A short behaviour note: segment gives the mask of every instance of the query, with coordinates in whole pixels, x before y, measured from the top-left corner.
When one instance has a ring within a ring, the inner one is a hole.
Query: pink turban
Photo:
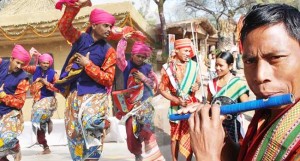
[[[24,62],[25,65],[28,65],[31,59],[31,57],[29,53],[20,45],[15,45],[15,46],[12,51],[12,57],[21,61]]]
[[[142,42],[138,41],[136,41],[133,46],[132,49],[131,53],[134,55],[135,54],[141,54],[147,56],[145,57],[149,57],[151,55],[152,51],[150,47]]]
[[[114,25],[116,20],[115,21],[115,17],[111,14],[103,10],[99,9],[95,9],[93,10],[92,10],[90,14],[90,18],[89,20],[91,24],[95,24],[106,23],[113,25],[112,26]]]
[[[53,59],[51,55],[47,53],[42,54],[33,47],[32,47],[29,52],[30,52],[30,53],[35,60],[35,65],[37,65],[39,61],[40,62],[49,62],[50,67],[53,63]]]
[[[41,62],[49,62],[50,67],[53,63],[53,59],[51,55],[47,53],[45,53],[43,54],[38,57],[38,61]]]

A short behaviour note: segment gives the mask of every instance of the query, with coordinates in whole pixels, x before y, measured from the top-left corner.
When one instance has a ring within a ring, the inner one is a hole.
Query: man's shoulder
[[[0,58],[0,64],[1,66],[5,66],[9,64],[9,60],[7,60]]]

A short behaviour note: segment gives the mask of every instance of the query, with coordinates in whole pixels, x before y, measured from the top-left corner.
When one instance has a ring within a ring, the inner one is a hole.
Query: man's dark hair
[[[275,25],[279,23],[283,23],[284,24],[289,35],[296,40],[300,42],[300,14],[299,10],[291,6],[283,4],[269,4],[263,5],[259,4],[252,7],[252,9],[246,16],[243,22],[243,26],[241,32],[241,36],[240,38],[242,43],[243,43],[247,35],[252,31],[260,27],[265,26],[270,26]],[[277,33],[280,34],[282,33]]]

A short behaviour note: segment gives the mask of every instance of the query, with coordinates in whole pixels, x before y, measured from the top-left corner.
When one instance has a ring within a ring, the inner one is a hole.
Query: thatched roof
[[[191,25],[192,24],[194,24],[194,28],[198,34],[206,35],[207,34],[210,36],[212,36],[216,34],[217,32],[213,25],[207,20],[209,19],[204,18],[200,18],[198,19],[194,19],[190,20],[180,21],[172,23],[167,24],[167,28],[169,32],[176,34],[183,33],[184,31],[187,32],[192,32]]]
[[[55,3],[55,1],[53,0],[25,0],[27,1],[19,0],[11,0],[11,2],[7,3],[4,8],[0,11],[0,15],[2,16],[26,14],[35,14],[41,12],[46,12],[52,9],[54,9]]]
[[[57,23],[63,13],[63,11],[56,10],[54,7],[54,0],[11,0],[0,12],[0,44],[2,45],[16,43],[28,44],[37,43],[49,42],[54,41],[62,41],[64,40],[57,28]],[[133,6],[131,2],[127,2],[111,3],[97,5],[90,7],[86,7],[81,10],[73,22],[74,26],[80,30],[84,30],[89,24],[88,20],[89,18],[90,11],[95,8],[102,8],[111,13],[116,17],[117,21],[116,26],[123,26],[125,25],[132,26],[147,35],[149,41],[152,42],[154,41],[153,32],[152,28]]]

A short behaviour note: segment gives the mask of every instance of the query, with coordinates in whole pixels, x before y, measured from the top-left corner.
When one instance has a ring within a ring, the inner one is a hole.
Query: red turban
[[[111,14],[103,10],[99,9],[95,9],[93,10],[92,10],[90,14],[90,18],[89,20],[91,24],[95,24],[106,23],[113,25],[112,26],[114,25],[116,20],[115,21],[115,17]]]
[[[141,54],[147,56],[145,57],[149,57],[151,55],[152,51],[150,47],[142,42],[138,41],[136,41],[133,46],[132,49],[131,53],[134,55],[135,54]]]
[[[20,45],[15,45],[15,46],[12,51],[12,57],[21,61],[24,62],[25,65],[28,65],[31,59],[31,57],[29,53]]]

